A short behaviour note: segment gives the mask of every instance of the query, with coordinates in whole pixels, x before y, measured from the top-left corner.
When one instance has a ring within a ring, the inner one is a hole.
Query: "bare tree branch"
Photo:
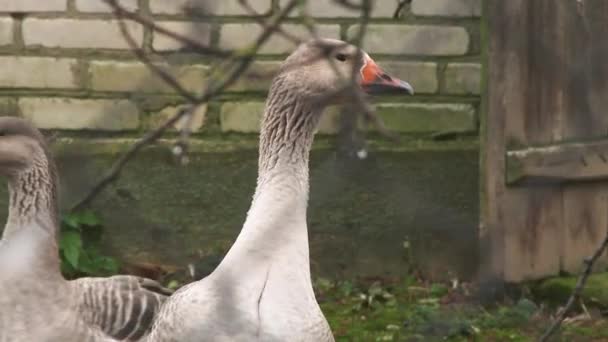
[[[401,12],[405,6],[406,5],[411,3],[413,1],[411,0],[398,0],[397,6],[395,10],[393,15],[393,19],[398,19],[400,15]]]
[[[136,14],[127,11],[121,8],[115,0],[104,0],[113,8],[118,18],[122,33],[129,44],[133,48],[135,55],[179,93],[192,103],[191,107],[180,110],[157,128],[149,132],[128,149],[126,153],[117,160],[110,169],[92,188],[82,199],[72,206],[72,210],[79,210],[86,206],[104,189],[118,178],[123,168],[142,148],[160,138],[167,129],[171,127],[186,115],[192,115],[198,105],[205,103],[222,92],[239,78],[248,67],[261,47],[271,36],[280,25],[282,21],[286,19],[297,4],[299,0],[292,0],[276,15],[270,18],[264,30],[252,45],[247,54],[235,58],[236,66],[224,79],[208,87],[202,96],[197,97],[190,94],[170,75],[150,61],[143,50],[139,48],[126,28],[124,17],[134,20],[141,17]],[[176,39],[188,44],[181,36]],[[146,21],[137,19],[137,21],[145,25]],[[230,56],[237,56],[235,53]],[[180,144],[185,143],[180,140]]]
[[[551,336],[559,329],[566,316],[572,309],[577,300],[579,299],[581,294],[584,289],[586,282],[592,271],[594,265],[597,261],[604,253],[608,247],[608,232],[603,241],[599,247],[590,258],[583,261],[584,267],[583,271],[579,277],[577,283],[564,308],[560,312],[551,325],[547,329],[544,334],[540,337],[539,342],[547,342]]]
[[[264,19],[260,17],[260,13],[257,12],[251,5],[248,0],[238,0],[239,3],[256,22],[265,29],[267,30],[269,29],[268,24]],[[282,36],[288,40],[296,45],[302,44],[302,40],[298,37],[284,30],[280,26],[275,29],[276,33]]]
[[[117,0],[104,0],[113,10],[118,20],[121,32],[128,44],[137,58],[191,104],[191,106],[183,108],[157,128],[149,132],[129,148],[125,154],[116,161],[110,169],[91,189],[83,198],[73,206],[73,210],[85,207],[106,187],[119,178],[120,173],[125,166],[143,147],[154,142],[159,138],[171,127],[185,117],[187,122],[181,129],[180,136],[173,150],[184,163],[186,153],[193,113],[202,104],[219,95],[229,86],[236,81],[249,66],[262,45],[274,34],[278,34],[295,43],[301,43],[301,39],[282,30],[281,24],[295,8],[299,4],[299,0],[293,0],[288,3],[276,14],[268,18],[261,17],[246,0],[239,0],[240,4],[249,12],[264,29],[253,44],[248,48],[241,51],[222,51],[203,44],[199,42],[156,25],[152,20],[127,10],[119,5]],[[168,36],[197,52],[215,57],[222,57],[228,75],[222,74],[220,79],[211,79],[204,93],[198,96],[189,92],[168,72],[152,61],[145,51],[137,43],[128,30],[125,20],[132,20],[160,33]],[[377,116],[354,80],[358,69],[353,67],[351,81],[348,86],[355,100],[355,106],[360,109],[367,120],[374,122],[380,133],[388,137],[395,137],[386,128],[381,119]],[[359,46],[365,33],[371,10],[371,0],[364,0],[359,4],[343,0],[333,0],[348,8],[362,11],[360,30],[353,40],[354,45]],[[302,19],[314,38],[319,38],[313,20],[306,12]],[[328,58],[334,51],[325,51],[326,55],[320,58]],[[335,71],[340,75],[334,63],[333,59],[329,58]]]
[[[158,128],[149,132],[141,139],[131,146],[125,154],[118,159],[107,173],[107,174],[98,181],[84,198],[74,205],[71,209],[73,211],[77,211],[82,209],[88,205],[102,190],[118,178],[123,168],[140,150],[150,143],[155,141],[162,136],[166,129],[167,129],[176,123],[187,111],[192,110],[191,108],[184,108],[175,115],[165,122]]]
[[[148,27],[157,32],[172,38],[186,45],[195,52],[218,57],[227,57],[233,54],[230,52],[224,51],[210,47],[195,40],[162,27],[158,25],[152,20],[130,11],[121,6],[116,0],[102,0],[111,7],[115,15],[120,18],[125,18],[141,24],[146,27]]]

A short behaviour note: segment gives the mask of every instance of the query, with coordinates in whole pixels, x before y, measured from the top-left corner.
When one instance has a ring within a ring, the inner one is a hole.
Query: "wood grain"
[[[608,51],[605,40],[608,35],[608,3],[604,0],[587,0],[582,6],[570,1],[558,2],[560,7],[562,26],[565,33],[562,53],[565,62],[563,75],[565,99],[561,119],[563,139],[571,140],[588,139],[606,136],[608,129],[608,89],[606,85],[608,78]],[[563,198],[564,206],[564,234],[561,265],[563,271],[574,273],[580,272],[584,259],[589,257],[599,246],[608,226],[608,215],[607,184],[599,182],[591,184],[579,183],[571,183],[564,186]],[[600,173],[606,170],[601,160],[604,156],[600,154],[599,158],[589,158],[593,170],[589,173]],[[598,261],[599,266],[607,264],[605,256]],[[589,170],[589,166],[582,169]]]
[[[608,138],[597,141],[585,143],[569,143],[517,150],[507,152],[507,184],[512,185],[522,186],[539,184],[548,185],[555,185],[583,181],[589,181],[608,180]]]

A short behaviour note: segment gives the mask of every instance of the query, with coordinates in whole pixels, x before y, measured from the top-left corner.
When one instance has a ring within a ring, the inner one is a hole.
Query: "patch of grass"
[[[490,341],[510,341],[519,342],[536,341],[551,321],[551,316],[542,310],[542,306],[524,297],[511,303],[498,303],[491,308],[485,308],[475,303],[471,294],[475,291],[469,284],[453,288],[446,284],[425,284],[408,278],[399,282],[365,281],[352,282],[348,281],[332,282],[320,279],[315,282],[315,287],[320,304],[331,326],[337,341],[349,342],[386,341]],[[597,315],[594,319],[584,319],[579,322],[565,324],[561,334],[555,337],[555,341],[608,341],[608,322]]]

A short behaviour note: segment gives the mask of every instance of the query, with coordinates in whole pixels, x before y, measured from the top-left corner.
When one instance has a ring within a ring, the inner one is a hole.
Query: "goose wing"
[[[77,294],[77,304],[84,321],[92,325],[98,326],[103,332],[116,339],[130,341],[139,339],[148,332],[161,305],[172,292],[155,281],[137,276],[120,275],[106,278],[82,278],[70,281]]]
[[[36,222],[20,228],[8,238],[0,241],[0,311],[0,341],[51,341],[74,342],[117,342],[104,334],[96,327],[86,324],[78,313],[73,291],[65,280],[60,276],[58,259],[56,257],[56,247],[45,228],[43,223]]]

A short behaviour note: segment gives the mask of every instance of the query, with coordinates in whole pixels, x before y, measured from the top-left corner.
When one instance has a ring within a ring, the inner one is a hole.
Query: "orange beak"
[[[393,77],[384,72],[366,53],[364,56],[365,61],[363,66],[361,69],[361,86],[364,91],[369,94],[398,94],[405,93],[409,95],[414,95],[414,88],[408,83],[402,80]]]

